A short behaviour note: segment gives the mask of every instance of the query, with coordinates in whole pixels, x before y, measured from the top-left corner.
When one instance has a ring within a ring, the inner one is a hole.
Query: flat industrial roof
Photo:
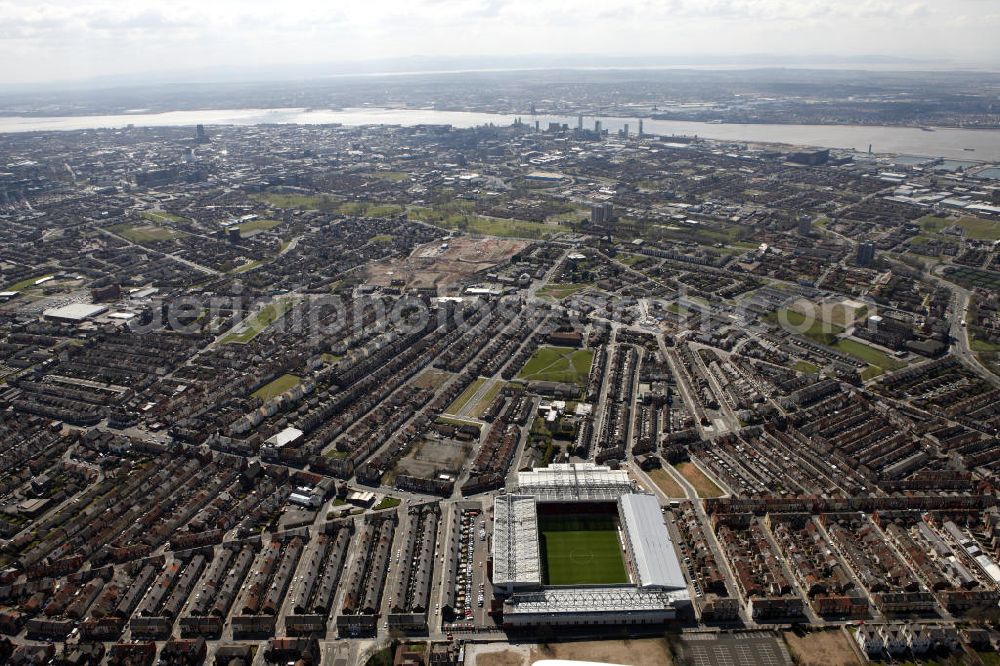
[[[109,306],[86,303],[73,303],[64,306],[48,309],[43,311],[43,317],[75,321],[82,321],[107,311]]]
[[[267,440],[265,443],[276,447],[281,447],[295,441],[303,435],[303,431],[293,427],[288,427],[277,433]]]
[[[665,589],[686,589],[686,584],[677,554],[670,539],[659,502],[651,495],[631,494],[622,496],[619,501],[631,550],[633,561],[641,587],[657,587]]]

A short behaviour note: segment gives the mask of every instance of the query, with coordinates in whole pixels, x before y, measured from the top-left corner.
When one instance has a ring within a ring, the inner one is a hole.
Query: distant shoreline
[[[583,119],[583,129],[592,130],[597,120],[612,138],[628,124],[630,137],[638,134],[638,120],[643,119],[645,135],[666,137],[675,136],[698,137],[722,142],[776,144],[826,148],[866,152],[871,144],[874,153],[951,159],[987,163],[1000,161],[1000,129],[979,129],[946,127],[914,126],[765,123],[718,123],[699,121],[658,120],[645,116],[585,115]],[[209,126],[302,125],[450,125],[461,129],[491,124],[505,127],[519,118],[527,125],[537,122],[543,131],[553,122],[575,128],[580,120],[580,115],[539,115],[409,108],[357,107],[333,110],[310,107],[245,108],[177,110],[149,113],[60,116],[0,115],[0,133],[35,133],[125,128],[131,125],[138,127],[192,127],[198,124]]]

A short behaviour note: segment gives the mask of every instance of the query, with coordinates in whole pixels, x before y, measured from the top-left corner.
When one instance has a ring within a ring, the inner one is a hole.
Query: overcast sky
[[[412,56],[439,56],[555,54],[660,55],[691,57],[747,54],[802,55],[884,55],[948,60],[959,65],[997,65],[1000,61],[1000,0],[455,0],[0,0],[0,82],[21,83],[69,80],[109,75],[185,70],[205,67],[282,65]]]

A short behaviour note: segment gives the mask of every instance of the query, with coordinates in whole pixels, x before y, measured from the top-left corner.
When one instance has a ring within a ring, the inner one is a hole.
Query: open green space
[[[881,351],[870,346],[854,340],[844,338],[831,345],[836,350],[862,360],[885,371],[890,371],[899,369],[905,367],[906,363],[893,358]]]
[[[968,238],[980,240],[1000,240],[1000,222],[973,217],[965,216],[958,218],[944,218],[931,215],[919,218],[918,222],[922,231],[927,234],[938,233],[947,227],[956,226],[960,227]]]
[[[970,289],[979,288],[995,291],[1000,291],[1000,272],[996,272],[967,266],[950,266],[944,269],[944,276],[949,280]]]
[[[556,210],[546,216],[545,221],[547,224],[554,225],[564,224],[571,227],[578,225],[590,219],[590,209],[589,207],[576,204],[557,202],[550,200],[546,203],[556,206]]]
[[[711,227],[703,225],[671,224],[667,225],[661,224],[649,225],[634,221],[626,220],[642,228],[642,237],[652,240],[662,239],[691,242],[701,245],[714,245],[720,243],[724,245],[731,245],[747,240],[753,233],[751,229],[737,225],[727,225],[721,224]]]
[[[566,347],[545,346],[539,348],[527,362],[518,375],[519,379],[534,381],[549,381],[584,385],[589,376],[593,359],[593,351],[588,349],[578,349]]]
[[[861,373],[861,378],[866,381],[872,379],[881,375],[885,372],[881,367],[873,365],[868,365]]]
[[[794,371],[810,374],[819,373],[819,367],[812,363],[802,360],[797,360],[793,367]]]
[[[559,227],[538,223],[512,219],[492,218],[481,216],[475,216],[462,228],[469,233],[490,236],[538,239],[547,239],[562,231]]]
[[[429,208],[425,207],[411,207],[408,211],[409,218],[449,229],[458,229],[469,233],[481,235],[538,239],[550,237],[562,231],[560,226],[513,219],[488,217],[474,213],[474,203],[466,201],[452,201]]]
[[[113,226],[109,229],[114,233],[134,243],[138,243],[164,241],[184,236],[184,233],[167,227],[143,225],[136,225],[126,223]]]
[[[377,511],[381,510],[393,508],[398,506],[401,504],[401,500],[398,498],[386,496],[376,505],[372,508]]]
[[[373,236],[369,239],[369,242],[374,243],[389,243],[393,241],[393,237],[387,234],[381,234]]]
[[[676,302],[673,302],[667,305],[667,310],[673,313],[681,316],[685,316],[689,314],[690,310],[686,307]]]
[[[268,204],[277,208],[283,208],[307,210],[318,210],[360,217],[384,217],[401,213],[404,209],[402,205],[380,202],[356,201],[341,201],[327,194],[315,195],[267,193],[263,194],[251,195],[254,200]]]
[[[976,352],[996,352],[1000,351],[1000,345],[981,339],[973,338],[970,343],[970,348]]]
[[[259,230],[267,230],[272,229],[278,226],[282,223],[280,220],[260,219],[256,219],[237,225],[241,232],[247,232]]]
[[[236,267],[229,271],[234,274],[239,274],[247,272],[252,270],[258,267],[262,264],[262,260],[253,260],[246,263]]]
[[[444,385],[453,375],[449,372],[432,368],[428,368],[415,378],[412,383],[416,388],[431,389],[437,389]]]
[[[170,213],[163,211],[146,211],[142,213],[142,217],[150,221],[157,223],[163,223],[170,222],[177,223],[186,221],[186,218]]]
[[[483,378],[477,378],[453,401],[445,411],[445,413],[455,415],[460,413],[486,380]]]
[[[834,343],[837,335],[843,333],[844,328],[825,321],[817,317],[808,317],[804,314],[795,310],[785,308],[774,312],[770,313],[763,318],[770,323],[783,327],[790,327],[793,332],[804,336],[820,344],[825,344],[829,345]]]
[[[239,332],[229,333],[220,341],[224,344],[245,344],[249,342],[268,326],[280,318],[294,304],[291,299],[286,298],[268,304],[255,314],[251,316],[249,321],[241,323]]]
[[[388,182],[401,182],[407,180],[409,177],[409,173],[402,171],[379,171],[374,174],[375,178]]]
[[[615,257],[617,261],[628,266],[632,266],[649,258],[645,255],[629,254],[622,253]]]
[[[294,375],[288,373],[277,378],[253,392],[252,396],[259,398],[265,402],[279,395],[301,383],[301,379]]]
[[[287,208],[313,210],[330,209],[337,204],[333,199],[326,195],[310,195],[268,193],[251,195],[251,199],[266,203],[278,208]]]
[[[538,523],[540,538],[540,557],[544,565],[544,585],[624,584],[629,582],[618,536],[615,517],[611,515],[561,515],[557,516],[539,516]]]
[[[50,273],[48,274],[40,275],[22,280],[16,283],[10,285],[4,288],[4,291],[21,291],[33,287],[37,281],[49,277],[53,277],[55,273]]]
[[[336,206],[336,211],[344,215],[363,217],[386,217],[402,213],[404,209],[401,205],[372,202],[343,202]]]
[[[720,487],[713,481],[692,462],[682,462],[674,465],[675,469],[682,475],[695,490],[700,498],[711,498],[720,497],[724,494]]]
[[[491,384],[478,400],[471,407],[469,411],[470,415],[476,418],[481,418],[486,409],[491,405],[505,384],[503,381],[495,380]]]
[[[652,480],[667,497],[672,498],[685,498],[686,494],[681,486],[667,470],[662,468],[659,468],[646,471],[647,476]]]
[[[976,654],[982,662],[983,666],[1000,666],[1000,653],[995,652],[977,651]]]
[[[553,298],[557,300],[561,300],[592,286],[588,283],[569,284],[551,283],[546,285],[537,292],[539,296]]]

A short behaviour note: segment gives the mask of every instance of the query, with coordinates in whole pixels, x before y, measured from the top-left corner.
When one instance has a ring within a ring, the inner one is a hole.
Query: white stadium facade
[[[543,626],[632,625],[662,624],[688,612],[691,604],[688,588],[658,502],[654,496],[637,491],[625,472],[590,463],[569,463],[518,473],[517,482],[494,500],[494,530],[491,556],[494,593],[504,598],[503,621],[506,628]],[[559,504],[585,507],[616,505],[619,540],[629,581],[623,584],[546,585],[538,519],[539,507]]]

